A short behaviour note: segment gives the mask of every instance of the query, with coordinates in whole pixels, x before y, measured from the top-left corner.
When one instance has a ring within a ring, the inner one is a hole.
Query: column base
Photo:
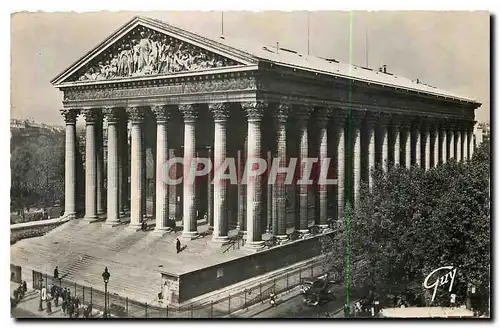
[[[83,218],[83,222],[89,223],[93,223],[99,221],[99,218],[96,216],[94,216],[90,217],[86,216]]]
[[[298,232],[302,234],[304,234],[309,233],[309,229],[299,229]]]
[[[65,212],[62,217],[65,217],[70,220],[75,219],[76,219],[76,212],[72,212],[68,213]]]
[[[246,249],[251,250],[257,252],[257,251],[265,249],[264,241],[247,241],[244,246]]]
[[[284,234],[286,235],[277,235],[276,238],[277,238],[281,241],[287,240],[289,239],[288,235]]]
[[[121,225],[121,224],[120,220],[116,219],[118,220],[106,220],[104,223],[104,225],[108,226],[113,227],[120,225]]]
[[[324,229],[329,227],[328,224],[319,224],[318,227]]]
[[[166,228],[158,228],[158,229],[156,228],[151,232],[156,235],[163,236],[163,235],[172,231],[170,227],[169,229],[168,227]]]
[[[191,231],[187,232],[183,232],[181,236],[182,239],[186,240],[190,240],[197,239],[199,237],[199,233],[196,231]]]
[[[229,241],[229,237],[227,236],[215,236],[212,238],[212,242],[220,244],[224,243],[228,241]]]
[[[135,223],[131,223],[125,228],[128,230],[137,231],[141,230],[141,225],[140,223],[136,224]]]

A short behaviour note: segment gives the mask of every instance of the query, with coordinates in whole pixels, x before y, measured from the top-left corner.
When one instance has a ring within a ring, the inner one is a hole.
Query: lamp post
[[[110,274],[107,267],[105,267],[105,269],[102,275],[105,286],[105,305],[103,317],[106,318],[108,317],[107,300],[107,285],[109,281],[110,275]]]
[[[39,287],[40,285],[40,293],[39,304],[38,311],[43,311],[42,298],[42,290],[43,282],[43,278],[40,274]]]

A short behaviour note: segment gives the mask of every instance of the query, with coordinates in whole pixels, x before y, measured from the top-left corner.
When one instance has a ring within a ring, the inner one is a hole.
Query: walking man
[[[54,278],[54,279],[58,279],[59,277],[58,267],[57,265],[55,269],[54,270],[54,274],[53,272]]]
[[[181,243],[179,239],[177,237],[176,243],[176,247],[177,253],[179,253],[181,249]]]

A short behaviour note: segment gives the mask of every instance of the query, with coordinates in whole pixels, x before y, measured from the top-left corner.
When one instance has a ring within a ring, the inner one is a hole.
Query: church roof
[[[135,27],[142,26],[171,35],[180,37],[186,41],[231,59],[233,64],[240,67],[244,65],[251,66],[259,62],[269,62],[282,66],[292,67],[297,69],[321,74],[362,81],[426,94],[479,104],[475,100],[404,77],[342,62],[332,59],[321,58],[316,56],[303,54],[287,49],[249,43],[248,41],[230,37],[215,37],[203,36],[166,23],[161,20],[138,16],[127,23],[65,71],[56,77],[52,82],[55,86],[69,81],[70,76],[79,70],[123,37]]]

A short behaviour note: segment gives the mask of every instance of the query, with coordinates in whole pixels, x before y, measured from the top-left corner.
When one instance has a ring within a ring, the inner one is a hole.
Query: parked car
[[[311,287],[313,284],[313,282],[311,281],[306,281],[302,282],[302,284],[300,288],[300,293],[303,294],[307,293],[307,292]]]
[[[307,305],[314,306],[321,305],[335,299],[333,286],[335,286],[335,282],[324,279],[318,279],[312,283],[308,288],[306,287],[303,289],[307,289],[304,293],[304,301]]]

